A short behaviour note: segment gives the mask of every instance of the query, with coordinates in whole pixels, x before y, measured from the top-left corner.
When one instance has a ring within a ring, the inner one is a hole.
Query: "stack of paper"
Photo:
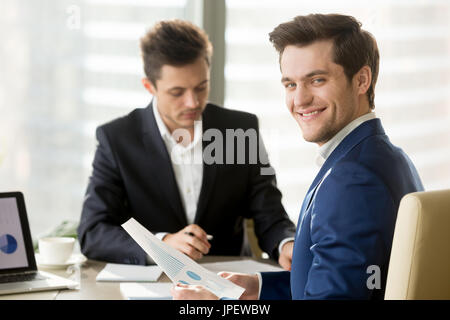
[[[96,276],[96,281],[102,281],[125,282],[152,282],[157,281],[163,272],[160,267],[156,266],[144,266],[136,265],[118,264],[108,263],[100,273]]]
[[[172,300],[170,290],[173,285],[170,281],[165,283],[120,283],[120,289],[121,293],[124,298],[130,300]]]

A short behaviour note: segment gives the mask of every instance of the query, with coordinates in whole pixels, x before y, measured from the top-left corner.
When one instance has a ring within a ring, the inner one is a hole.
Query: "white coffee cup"
[[[74,246],[75,239],[71,237],[47,237],[39,239],[39,252],[41,259],[43,263],[52,264],[63,264],[67,262],[72,254]]]

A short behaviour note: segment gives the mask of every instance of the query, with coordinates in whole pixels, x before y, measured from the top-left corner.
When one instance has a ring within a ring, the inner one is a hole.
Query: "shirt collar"
[[[163,121],[157,107],[157,100],[154,96],[152,103],[153,107],[153,111],[157,126],[162,137],[165,141],[173,145],[177,145],[177,143],[173,137],[169,130]],[[203,128],[202,127],[202,116],[199,120],[194,122],[194,138],[192,142],[184,148],[189,149],[197,144],[201,140]]]
[[[348,124],[342,129],[332,138],[324,144],[318,148],[318,154],[316,158],[316,163],[320,168],[324,164],[327,159],[334,150],[342,141],[345,137],[360,125],[365,122],[376,118],[375,112],[370,112],[357,118]]]

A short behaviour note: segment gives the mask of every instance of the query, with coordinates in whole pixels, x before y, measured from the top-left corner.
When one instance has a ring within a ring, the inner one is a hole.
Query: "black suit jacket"
[[[146,264],[146,254],[120,225],[132,216],[153,233],[164,232],[174,233],[188,225],[169,155],[161,136],[150,104],[147,108],[135,110],[125,116],[98,127],[96,133],[98,144],[93,163],[93,172],[88,185],[83,207],[78,233],[82,253],[89,258],[119,263]],[[214,255],[240,255],[244,244],[244,218],[253,218],[260,247],[273,258],[278,257],[277,247],[280,241],[286,238],[295,236],[295,226],[289,219],[281,203],[281,194],[276,186],[275,175],[261,175],[260,170],[263,166],[260,161],[255,164],[249,164],[247,159],[246,164],[203,164],[203,179],[194,222],[214,237],[209,254]],[[203,113],[203,132],[209,129],[217,129],[222,133],[225,141],[226,129],[255,129],[258,133],[258,122],[256,116],[248,113],[229,110],[208,103]],[[203,151],[213,141],[203,140]],[[249,144],[245,143],[245,149],[248,156]]]

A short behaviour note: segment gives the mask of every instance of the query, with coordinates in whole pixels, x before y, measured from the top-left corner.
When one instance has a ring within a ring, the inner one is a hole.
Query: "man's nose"
[[[294,98],[294,102],[295,106],[299,106],[299,107],[303,106],[307,106],[310,105],[313,99],[313,95],[311,93],[307,88],[300,86],[299,85],[296,89]]]
[[[196,93],[192,91],[188,90],[185,95],[184,99],[184,103],[186,107],[191,108],[197,108],[199,104],[199,100]]]

